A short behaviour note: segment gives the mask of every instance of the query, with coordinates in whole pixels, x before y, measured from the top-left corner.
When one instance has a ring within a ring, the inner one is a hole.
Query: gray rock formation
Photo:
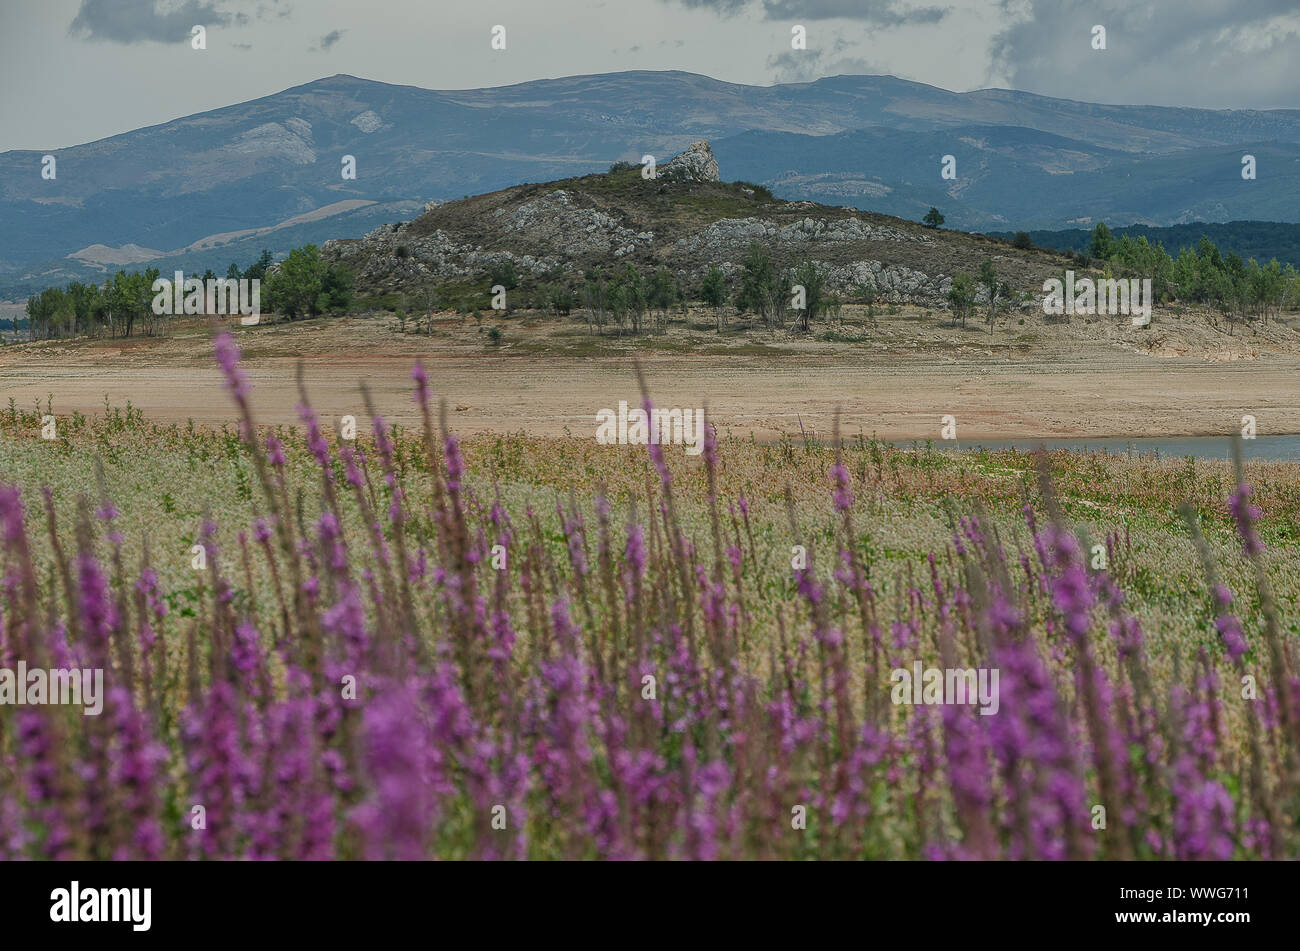
[[[659,168],[657,177],[668,181],[711,182],[719,181],[719,166],[708,142],[704,140],[699,140],[692,143],[685,152],[681,153]]]
[[[719,258],[729,255],[743,255],[751,241],[762,241],[777,249],[805,254],[812,253],[818,245],[831,246],[869,240],[928,245],[934,244],[933,239],[892,228],[872,225],[856,218],[828,219],[807,217],[782,227],[767,219],[750,217],[745,219],[725,218],[714,222],[696,234],[679,239],[672,244],[675,252]]]
[[[499,207],[492,215],[503,220],[502,229],[507,234],[517,234],[535,244],[541,242],[564,250],[567,255],[608,254],[621,257],[653,242],[653,232],[637,232],[622,225],[613,217],[598,210],[577,205],[566,191],[558,189],[508,211]]]

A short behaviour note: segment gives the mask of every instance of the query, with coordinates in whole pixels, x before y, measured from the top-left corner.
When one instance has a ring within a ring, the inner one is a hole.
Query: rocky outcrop
[[[708,142],[704,140],[698,140],[690,145],[687,150],[673,158],[667,163],[659,167],[657,177],[669,181],[698,182],[718,182],[720,173],[719,166]]]
[[[932,276],[900,265],[887,265],[880,261],[870,260],[830,268],[827,275],[827,287],[833,292],[844,294],[859,286],[875,289],[878,300],[890,303],[908,302],[937,304],[945,298],[952,285],[952,279],[941,274]]]
[[[933,239],[891,228],[871,225],[856,218],[826,219],[806,217],[796,222],[782,226],[768,219],[752,217],[741,219],[719,219],[698,233],[678,240],[672,245],[675,252],[712,257],[743,254],[751,242],[757,240],[771,245],[776,249],[793,253],[812,254],[815,245],[840,245],[870,240],[909,243],[924,245],[934,244]]]
[[[321,248],[323,256],[343,261],[354,269],[360,284],[387,290],[458,278],[477,278],[497,264],[507,261],[514,263],[517,273],[525,275],[543,275],[563,266],[563,260],[555,256],[537,256],[506,251],[485,251],[468,244],[459,242],[442,230],[421,236],[411,234],[406,222],[381,226],[357,241],[327,241]]]
[[[653,232],[637,232],[622,225],[618,220],[602,211],[577,205],[569,193],[561,189],[546,194],[539,198],[521,205],[511,211],[499,207],[492,215],[501,220],[503,231],[508,234],[518,234],[530,242],[563,249],[567,255],[605,254],[620,257],[650,245],[654,238]]]

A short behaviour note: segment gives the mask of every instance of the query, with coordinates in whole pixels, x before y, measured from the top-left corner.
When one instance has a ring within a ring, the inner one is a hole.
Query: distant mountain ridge
[[[115,253],[134,255],[129,245],[168,252],[167,265],[223,270],[229,260],[250,260],[262,244],[279,253],[299,243],[359,235],[428,203],[604,170],[613,160],[675,155],[695,139],[708,138],[729,176],[766,183],[777,194],[916,218],[932,204],[945,211],[949,226],[973,229],[1062,228],[1104,217],[1113,224],[1300,216],[1300,110],[1228,111],[1090,104],[998,89],[957,93],[887,76],[839,76],[801,84],[747,87],[684,72],[635,71],[545,80],[485,89],[438,91],[336,75],[247,102],[57,151],[57,179],[42,180],[39,151],[0,152],[0,291],[102,273]],[[1258,155],[1259,180],[1240,180],[1240,152]],[[940,161],[946,153],[957,158],[957,181],[940,179]],[[356,157],[356,180],[339,174],[345,154]],[[97,245],[106,248],[80,260],[67,257]]]

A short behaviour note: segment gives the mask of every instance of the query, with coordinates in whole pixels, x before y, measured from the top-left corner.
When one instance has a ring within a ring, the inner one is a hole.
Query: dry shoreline
[[[1225,435],[1240,430],[1242,415],[1255,415],[1260,436],[1300,433],[1300,360],[1288,355],[1222,364],[1143,357],[1069,362],[1030,360],[992,365],[902,357],[873,361],[733,357],[711,358],[651,353],[639,358],[657,406],[705,407],[722,432],[766,441],[788,434],[829,436],[837,407],[844,436],[873,435],[886,440],[939,439],[942,416],[956,416],[959,441],[1087,437],[1126,438]],[[635,407],[639,399],[632,358],[520,357],[427,353],[422,356],[435,394],[447,400],[452,427],[460,432],[584,435],[594,432],[596,412],[625,400]],[[21,410],[52,395],[55,414],[103,412],[106,393],[110,406],[132,404],[154,420],[216,425],[233,421],[233,405],[214,366],[68,354],[37,362],[0,359],[0,407],[12,396]],[[322,416],[365,415],[357,384],[364,381],[381,413],[402,425],[417,424],[409,377],[414,355],[342,352],[303,358],[311,402]],[[259,423],[297,423],[296,358],[277,356],[251,359],[246,367]]]

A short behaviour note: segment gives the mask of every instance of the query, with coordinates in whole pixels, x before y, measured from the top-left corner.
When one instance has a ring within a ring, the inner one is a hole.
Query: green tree
[[[593,323],[597,332],[601,331],[604,325],[609,293],[608,281],[602,268],[596,267],[587,270],[584,275],[583,296],[588,312],[589,330]]]
[[[575,303],[575,296],[571,287],[566,283],[556,283],[551,286],[546,300],[547,306],[558,316],[568,316],[571,312]]]
[[[1000,287],[998,278],[992,259],[985,259],[981,264],[978,279],[980,285],[985,289],[988,300],[988,321],[990,334],[993,330]]]
[[[67,287],[67,293],[74,316],[73,332],[79,334],[95,334],[102,326],[104,319],[104,298],[102,290],[96,285],[88,285],[73,281]]]
[[[962,272],[957,272],[953,279],[951,288],[947,296],[949,302],[952,308],[955,320],[959,318],[964,329],[966,319],[975,300],[976,284],[969,274]]]
[[[757,240],[749,245],[743,265],[741,282],[737,295],[737,306],[742,310],[751,310],[768,321],[771,314],[775,288],[778,282],[776,274],[767,248]]]
[[[244,271],[243,278],[249,280],[265,280],[267,271],[273,261],[273,257],[270,251],[264,249],[257,261]]]
[[[669,311],[673,304],[676,296],[676,288],[672,273],[666,267],[660,266],[654,273],[650,280],[647,290],[647,303],[652,309],[657,308],[661,314],[661,329],[666,327]]]
[[[1104,222],[1098,222],[1093,231],[1089,251],[1090,256],[1095,260],[1108,261],[1118,248],[1110,230]]]
[[[939,228],[944,224],[945,218],[936,207],[931,207],[922,220],[922,223],[929,228]]]
[[[63,313],[67,307],[65,292],[60,288],[52,287],[30,296],[27,301],[25,310],[29,320],[29,336],[31,340],[43,339],[53,336],[59,319],[57,315]]]
[[[518,280],[513,261],[509,259],[503,259],[493,263],[489,268],[490,284],[503,286],[507,290],[511,290],[517,287]]]
[[[353,297],[354,278],[349,270],[342,266],[326,263],[320,292],[315,303],[315,313],[343,313],[350,307]],[[425,310],[431,315],[432,305]]]
[[[726,300],[726,292],[725,275],[721,268],[713,263],[704,277],[701,292],[701,298],[707,305],[713,309],[718,331],[721,332],[723,318],[721,308]]]
[[[617,273],[610,291],[610,307],[620,325],[625,317],[629,320],[632,334],[639,334],[642,330],[642,319],[646,308],[647,298],[645,279],[631,261],[624,263]]]
[[[161,275],[157,267],[147,269],[144,273],[134,272],[129,275],[129,287],[135,307],[135,313],[144,325],[145,336],[154,336],[165,318],[166,314],[155,314],[152,306],[154,295],[152,288],[154,283]]]
[[[311,244],[291,251],[288,256],[271,274],[266,280],[265,294],[269,307],[284,314],[292,320],[318,312],[318,307],[325,289],[327,265],[320,257],[317,246]]]
[[[800,330],[805,333],[809,332],[812,322],[825,311],[827,304],[825,293],[825,276],[815,262],[806,259],[797,267],[794,277],[794,284],[804,288],[804,308],[798,317]]]

